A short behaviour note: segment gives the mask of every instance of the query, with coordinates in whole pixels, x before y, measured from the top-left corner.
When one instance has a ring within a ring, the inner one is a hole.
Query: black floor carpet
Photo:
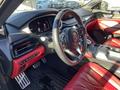
[[[41,63],[39,67],[35,69],[32,67],[30,68],[26,71],[25,72],[28,77],[30,80],[31,84],[26,88],[23,90],[63,90],[64,87],[74,75],[77,71],[77,70],[72,67],[68,66],[61,61],[57,55],[53,54],[46,56],[47,62],[48,63],[43,63],[41,60],[40,63]],[[15,90],[21,90],[19,86],[18,85],[14,79],[14,84]]]
[[[43,66],[42,64],[40,67],[36,69],[32,68],[27,71],[26,73],[31,82],[31,84],[25,89],[23,90],[62,90],[65,85],[67,84],[68,80],[63,77],[55,72],[45,65]]]

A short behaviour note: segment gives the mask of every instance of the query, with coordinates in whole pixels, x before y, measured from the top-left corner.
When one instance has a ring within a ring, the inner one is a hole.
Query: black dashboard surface
[[[36,17],[47,15],[54,14],[56,15],[59,11],[55,9],[46,9],[42,10],[37,10],[33,11],[25,12],[18,14],[14,14],[9,17],[6,22],[6,24],[8,24],[17,28],[21,28],[21,27],[32,19]],[[81,8],[82,9],[78,9],[74,10],[77,14],[78,12],[78,16],[79,14],[82,18],[84,16],[88,16],[92,15],[92,13],[86,10]]]
[[[45,15],[56,14],[59,12],[57,10],[53,9],[47,9],[45,10],[38,10],[25,12],[17,14],[14,14],[9,17],[5,23],[15,27],[18,28],[20,28],[25,24],[31,20],[36,17],[44,16]]]

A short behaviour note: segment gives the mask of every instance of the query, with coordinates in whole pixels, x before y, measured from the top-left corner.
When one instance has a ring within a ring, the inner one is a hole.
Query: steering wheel
[[[58,13],[55,18],[54,21],[52,29],[52,35],[54,48],[56,52],[62,61],[68,65],[73,66],[77,65],[83,58],[85,54],[86,50],[86,45],[87,47],[86,40],[86,31],[82,21],[79,15],[72,10],[70,9],[65,9],[58,12]],[[70,19],[71,19],[71,18],[75,20],[76,24],[74,25],[67,26],[65,27],[64,23],[61,22],[66,21]],[[60,27],[63,26],[64,26],[64,28]],[[65,19],[66,18],[68,19]]]

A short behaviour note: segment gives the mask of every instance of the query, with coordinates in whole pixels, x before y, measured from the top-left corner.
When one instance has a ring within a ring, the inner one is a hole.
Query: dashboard
[[[25,12],[18,14],[13,15],[9,17],[5,23],[4,27],[5,27],[8,37],[3,40],[0,40],[0,55],[3,55],[0,57],[3,57],[2,64],[3,62],[3,66],[5,69],[5,73],[11,77],[11,78],[15,78],[20,73],[24,71],[32,65],[38,61],[43,57],[45,56],[47,51],[49,51],[50,50],[46,47],[50,45],[48,45],[52,40],[51,35],[53,22],[55,17],[59,11],[54,9],[50,9],[45,10],[39,10],[37,11]],[[47,42],[42,42],[40,41],[40,37],[45,35],[46,36],[48,40],[45,41]],[[84,10],[84,15],[82,16],[85,16],[85,13],[88,17],[89,16],[92,14],[87,11],[86,10],[86,14]],[[81,10],[77,13],[82,14],[83,14]],[[73,21],[74,20],[70,20],[69,23],[72,23]],[[66,24],[65,25],[69,26],[72,24]],[[8,69],[5,68],[7,67]],[[75,24],[74,22],[73,24]],[[50,34],[50,38],[49,36]]]

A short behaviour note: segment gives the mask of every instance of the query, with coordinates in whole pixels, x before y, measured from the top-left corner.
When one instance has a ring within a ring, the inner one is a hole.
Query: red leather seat
[[[116,38],[110,38],[112,39],[108,39],[104,44],[112,47],[120,48],[120,40]]]
[[[97,64],[93,63],[89,62],[91,63],[88,63],[81,67],[77,73],[72,79],[65,87],[64,90],[120,90],[120,80],[108,71],[102,67]]]

